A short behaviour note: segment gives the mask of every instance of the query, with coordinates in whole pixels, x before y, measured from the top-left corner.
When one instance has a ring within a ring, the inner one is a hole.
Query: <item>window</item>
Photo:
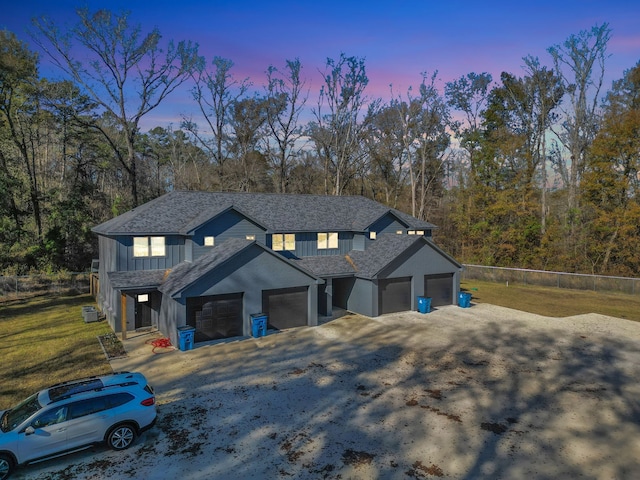
[[[318,233],[317,236],[318,245],[318,249],[338,249],[338,236],[337,232],[331,232],[329,233]]]
[[[148,242],[148,237],[134,237],[134,252],[133,250],[134,257],[145,257],[149,255]]]
[[[129,402],[135,398],[134,396],[129,393],[123,392],[109,395],[105,397],[106,402],[107,404],[107,408],[115,408]]]
[[[165,237],[151,237],[151,256],[165,256]]]
[[[31,426],[36,429],[64,422],[67,416],[67,406],[61,406],[63,407],[54,408],[45,412],[39,416],[32,422]]]
[[[278,251],[285,251],[283,250],[291,251],[295,251],[295,234],[272,234],[272,246],[273,250]]]
[[[256,240],[255,239],[255,235],[246,235],[246,239],[252,241]]]
[[[375,240],[377,235],[378,234],[374,231],[370,231],[372,232],[369,232],[369,237],[371,240]]]
[[[410,230],[406,233],[409,235],[415,235],[416,233],[416,231],[414,230]]]
[[[204,239],[204,246],[211,247],[213,247],[215,244],[215,240],[213,236],[205,236]]]
[[[403,234],[403,231],[402,230],[398,230],[397,229],[396,234],[401,235]]]
[[[108,408],[108,406],[105,397],[98,397],[90,399],[83,400],[69,404],[69,418],[72,419],[96,413],[104,410]]]
[[[133,242],[133,251],[134,257],[161,256],[165,256],[165,237],[134,237]]]
[[[417,230],[416,233],[418,235],[424,236],[424,233],[426,233],[422,230]]]
[[[147,294],[141,294],[137,296],[137,299],[138,303],[144,303],[149,301],[149,295]]]

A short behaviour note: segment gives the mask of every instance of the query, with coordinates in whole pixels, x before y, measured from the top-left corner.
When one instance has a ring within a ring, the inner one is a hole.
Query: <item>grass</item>
[[[14,300],[0,305],[0,356],[2,364],[0,371],[0,410],[8,408],[32,393],[52,384],[76,378],[107,373],[112,371],[96,336],[112,332],[107,322],[84,323],[82,316],[82,305],[95,305],[93,298],[88,295],[53,297],[49,295],[23,300]]]
[[[83,305],[94,305],[93,298],[88,295],[73,296],[43,296],[29,299],[5,302],[0,305],[0,356],[2,364],[0,371],[0,410],[10,407],[33,392],[55,383],[81,377],[110,373],[111,369],[97,337],[102,336],[112,337],[112,332],[106,322],[84,323],[81,313]],[[466,281],[461,284],[462,290],[472,293],[474,303],[489,303],[547,316],[561,317],[593,312],[616,317],[640,321],[640,297],[622,294],[610,294],[522,285],[510,285],[478,281]],[[118,347],[106,342],[107,348]]]
[[[493,304],[551,317],[564,317],[589,313],[596,313],[640,322],[640,295],[634,295],[554,288],[526,285],[518,285],[468,280],[461,282],[461,290],[472,294],[472,302]]]

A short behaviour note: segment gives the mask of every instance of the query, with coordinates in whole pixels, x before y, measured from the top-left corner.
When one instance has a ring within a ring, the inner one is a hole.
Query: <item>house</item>
[[[251,334],[251,314],[266,313],[270,330],[317,324],[319,316],[330,316],[335,306],[372,317],[393,312],[416,310],[418,296],[431,297],[433,306],[456,303],[461,265],[435,245],[432,239],[434,225],[360,196],[337,196],[176,191],[160,197],[95,227],[92,231],[99,236],[99,288],[97,302],[115,332],[155,326],[177,344],[179,326],[195,326],[195,342]]]

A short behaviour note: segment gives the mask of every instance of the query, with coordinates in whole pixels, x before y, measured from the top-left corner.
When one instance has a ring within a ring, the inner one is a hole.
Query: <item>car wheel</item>
[[[8,456],[4,454],[0,454],[0,480],[6,480],[11,474],[13,470],[14,464],[12,459]]]
[[[129,424],[122,424],[114,427],[110,430],[107,436],[107,443],[109,447],[115,450],[123,450],[129,447],[133,442],[135,440],[136,434],[134,427]]]

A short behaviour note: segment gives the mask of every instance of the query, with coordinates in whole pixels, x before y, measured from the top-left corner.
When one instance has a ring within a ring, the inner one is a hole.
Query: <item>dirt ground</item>
[[[636,477],[640,469],[640,323],[593,314],[560,319],[544,317],[486,304],[473,304],[471,308],[443,307],[425,315],[415,312],[388,315],[373,319],[350,315],[310,328],[297,328],[264,337],[197,345],[193,351],[154,354],[146,341],[163,336],[156,332],[140,334],[125,341],[128,357],[111,361],[113,369],[143,371],[156,390],[159,407],[159,423],[125,452],[112,452],[99,445],[87,451],[21,469],[15,478],[43,479],[293,479],[522,478],[551,479],[564,478],[619,479]]]

